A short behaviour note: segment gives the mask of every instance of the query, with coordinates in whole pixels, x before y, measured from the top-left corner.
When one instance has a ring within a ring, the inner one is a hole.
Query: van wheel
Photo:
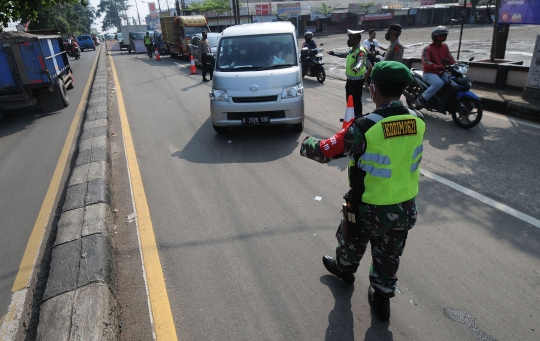
[[[302,123],[293,124],[292,127],[293,131],[300,132],[304,131],[303,130],[304,124],[304,122],[300,122]]]
[[[213,124],[212,125],[214,129],[218,134],[222,134],[227,132],[228,131],[228,127],[226,126],[217,126]]]

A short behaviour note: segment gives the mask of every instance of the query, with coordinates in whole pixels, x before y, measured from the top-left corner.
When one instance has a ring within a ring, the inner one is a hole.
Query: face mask
[[[390,35],[388,31],[385,35],[385,38],[388,42],[390,38]]]
[[[444,35],[438,35],[440,36],[436,36],[436,40],[440,42],[444,42],[446,40],[446,36]]]
[[[347,46],[350,47],[352,47],[354,45],[354,41],[356,40],[353,39],[349,39],[347,42]]]

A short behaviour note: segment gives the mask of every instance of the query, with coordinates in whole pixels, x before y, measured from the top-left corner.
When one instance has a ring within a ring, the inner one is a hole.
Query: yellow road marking
[[[115,82],[119,113],[124,139],[124,143],[128,166],[132,190],[132,194],[136,212],[140,246],[143,260],[143,267],[145,272],[151,312],[153,320],[155,334],[158,341],[165,340],[177,340],[177,336],[166,288],[165,281],[160,261],[156,242],[148,205],[146,198],[141,175],[131,134],[120,85],[112,57],[109,56],[113,76]]]
[[[82,97],[71,125],[52,178],[28,242],[14,283],[12,288],[12,292],[28,287],[32,273],[38,254],[42,239],[52,211],[55,199],[59,189],[63,172],[66,166],[69,154],[75,135],[79,120],[86,105],[89,91],[93,80],[99,54],[97,53],[85,88],[83,92]]]

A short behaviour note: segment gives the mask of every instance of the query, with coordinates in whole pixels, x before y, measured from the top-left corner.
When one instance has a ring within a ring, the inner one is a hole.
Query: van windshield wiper
[[[277,64],[266,67],[262,67],[258,69],[259,71],[262,70],[275,69],[287,67],[295,66],[295,64],[287,63],[285,64]]]

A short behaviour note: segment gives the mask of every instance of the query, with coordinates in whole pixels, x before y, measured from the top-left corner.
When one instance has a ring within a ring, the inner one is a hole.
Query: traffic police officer
[[[348,39],[347,44],[351,49],[346,53],[341,53],[330,51],[327,53],[341,58],[346,58],[346,71],[345,71],[347,79],[346,84],[346,101],[350,95],[354,96],[353,97],[355,116],[359,116],[362,115],[362,95],[364,79],[367,68],[366,64],[367,52],[361,43],[361,34],[363,30],[358,31],[348,30]]]
[[[324,255],[323,263],[327,270],[347,283],[352,284],[355,280],[354,275],[369,243],[371,243],[372,263],[369,276],[370,284],[368,298],[373,311],[381,320],[388,320],[390,316],[390,298],[394,296],[397,279],[396,275],[408,232],[415,224],[417,217],[415,198],[418,190],[425,124],[421,113],[403,106],[400,98],[407,85],[414,81],[411,72],[404,64],[393,61],[381,61],[374,66],[371,73],[370,95],[377,107],[375,111],[364,116],[353,119],[338,133],[326,140],[320,140],[314,137],[306,137],[301,145],[300,154],[321,163],[326,163],[341,157],[349,157],[349,183],[350,189],[344,197],[346,202],[343,206],[343,217],[336,233],[337,241],[336,258]]]
[[[143,39],[144,44],[147,49],[147,54],[148,54],[151,59],[152,57],[153,49],[153,45],[151,37],[149,36],[149,32],[146,32],[146,34]]]

